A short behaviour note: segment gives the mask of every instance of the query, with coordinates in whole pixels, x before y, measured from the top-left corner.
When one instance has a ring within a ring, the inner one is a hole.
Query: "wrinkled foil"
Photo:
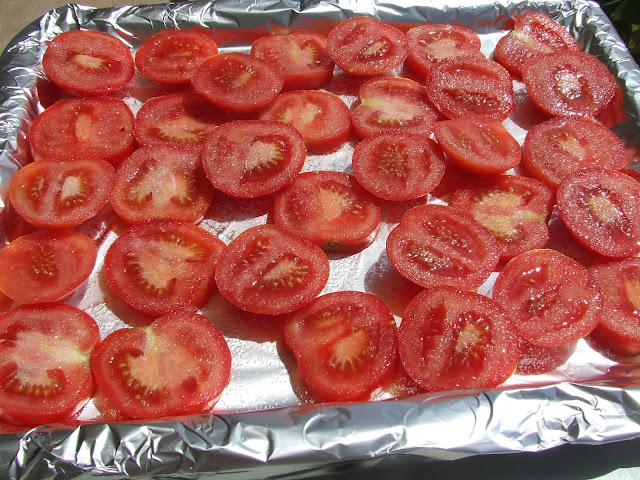
[[[211,414],[153,422],[109,421],[94,404],[87,405],[74,425],[41,426],[27,431],[4,429],[0,435],[0,477],[15,479],[68,479],[105,475],[134,478],[180,478],[203,479],[221,475],[231,479],[277,478],[306,478],[330,472],[344,462],[368,467],[384,461],[451,460],[483,454],[542,451],[564,444],[589,444],[631,439],[640,435],[640,375],[637,358],[621,362],[602,356],[581,339],[567,363],[548,374],[532,376],[515,375],[498,390],[421,394],[400,382],[391,390],[376,393],[376,401],[340,404],[316,404],[307,396],[292,359],[281,346],[279,320],[239,312],[217,296],[202,311],[224,332],[234,359],[231,383]],[[222,0],[106,9],[70,5],[49,12],[17,35],[0,58],[0,208],[4,227],[11,217],[10,205],[6,205],[8,183],[17,169],[29,162],[27,135],[31,122],[42,109],[37,84],[45,78],[39,63],[48,41],[58,33],[79,27],[113,33],[135,50],[145,37],[164,28],[211,27],[221,50],[249,51],[251,40],[282,28],[328,31],[338,20],[361,13],[399,24],[454,23],[470,27],[481,35],[483,53],[490,55],[497,40],[510,29],[512,17],[531,8],[548,14],[571,31],[585,50],[601,58],[618,78],[622,89],[621,120],[613,129],[633,148],[639,138],[640,71],[599,5],[586,0],[543,0],[492,2],[466,0],[416,1],[247,1]],[[418,290],[393,272],[384,254],[384,239],[403,211],[387,204],[379,239],[361,254],[331,258],[331,276],[324,292],[349,289],[371,291],[382,297],[398,319],[406,303]],[[216,203],[202,226],[228,242],[246,227],[267,222],[270,198],[241,202],[228,199]],[[105,296],[98,266],[84,286],[68,300],[97,318],[102,335],[131,324]],[[310,156],[303,170],[330,169],[349,171],[353,142],[330,155]],[[516,97],[525,116],[504,123],[520,143],[537,118],[535,109],[526,108],[526,96],[516,83]],[[138,76],[122,95],[134,112],[148,97],[166,92]],[[99,217],[80,228],[97,240],[101,257],[115,237],[107,219]],[[339,72],[327,88],[336,92],[351,106],[357,93]],[[479,291],[490,294],[490,280]]]

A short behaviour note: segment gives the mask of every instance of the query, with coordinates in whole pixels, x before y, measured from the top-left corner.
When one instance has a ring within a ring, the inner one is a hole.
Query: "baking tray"
[[[152,422],[112,421],[101,417],[91,405],[81,413],[78,424],[43,426],[24,431],[4,429],[0,437],[0,477],[5,478],[83,478],[99,475],[134,478],[211,478],[221,474],[233,479],[310,477],[343,463],[369,465],[386,458],[448,460],[487,454],[542,451],[564,444],[590,444],[636,438],[640,433],[640,375],[635,358],[620,363],[597,353],[583,340],[567,363],[552,373],[533,377],[514,376],[498,390],[417,394],[409,387],[379,393],[379,401],[337,404],[315,404],[307,397],[279,340],[279,330],[271,319],[236,312],[215,298],[204,310],[224,332],[235,358],[231,382],[212,414]],[[281,29],[311,29],[325,32],[339,20],[357,14],[371,15],[404,27],[425,22],[463,24],[480,33],[483,52],[490,55],[497,40],[509,30],[512,18],[525,10],[540,10],[568,28],[586,50],[602,59],[619,79],[622,94],[614,129],[634,149],[639,137],[640,71],[599,5],[585,0],[565,0],[489,2],[481,1],[362,2],[340,1],[226,1],[222,0],[102,9],[70,5],[49,12],[14,38],[0,58],[0,196],[3,222],[11,222],[11,207],[5,204],[8,183],[15,170],[29,161],[26,137],[32,120],[42,109],[40,94],[44,76],[39,63],[47,41],[62,31],[77,28],[101,30],[118,36],[135,50],[145,36],[165,28],[185,28],[196,25],[212,28],[221,50],[249,50],[251,39]],[[383,254],[384,235],[398,220],[400,209],[388,208],[379,240],[363,254],[331,259],[332,273],[326,291],[345,289],[369,290],[382,296],[397,316],[415,288],[391,275]],[[248,225],[266,223],[269,207],[262,199],[247,205],[228,199],[217,204],[204,225],[227,242]],[[68,300],[98,318],[103,335],[127,325],[102,302],[98,268],[83,288]],[[163,87],[153,86],[138,76],[121,95],[135,111],[148,96],[164,93]],[[348,171],[346,160],[354,147],[352,142],[329,156],[310,156],[304,170],[329,167]],[[112,239],[100,218],[81,228],[100,238],[103,254]],[[331,86],[351,105],[356,92],[338,71]],[[522,142],[528,126],[522,118],[504,122],[517,139]],[[234,214],[240,206],[252,212],[250,218],[236,219]],[[516,81],[516,94],[526,109],[526,95]],[[387,289],[398,280],[401,288]],[[536,112],[528,110],[533,123]],[[490,291],[490,282],[480,290]]]

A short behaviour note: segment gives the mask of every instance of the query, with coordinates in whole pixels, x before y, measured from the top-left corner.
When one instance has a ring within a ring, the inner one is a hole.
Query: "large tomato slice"
[[[467,213],[454,207],[432,204],[413,207],[402,216],[400,223],[388,235],[386,246],[387,256],[395,269],[404,277],[421,286],[447,285],[467,289],[473,289],[479,286],[487,279],[498,263],[499,251],[497,242],[491,233],[484,228]]]
[[[506,314],[492,299],[476,293],[441,286],[430,288],[418,294],[409,304],[403,316],[398,335],[400,357],[407,374],[422,388],[429,391],[441,391],[461,389],[485,389],[497,387],[507,379],[516,369],[520,354],[518,340]]]
[[[104,94],[121,89],[132,79],[135,72],[134,61],[129,47],[116,37],[104,32],[85,30],[71,30],[58,35],[51,40],[43,56],[42,65],[46,74],[53,83],[62,89],[81,94]]]
[[[154,218],[163,218],[195,223],[201,220],[209,209],[214,195],[214,189],[206,179],[197,150],[185,147],[157,145],[140,148],[124,161],[118,170],[111,199],[111,204],[115,212],[128,223],[135,223]]]
[[[253,313],[274,315],[292,312],[310,303],[321,291],[328,280],[329,272],[329,262],[325,253],[317,246],[309,241],[285,231],[273,225],[262,225],[247,229],[232,241],[225,250],[216,270],[215,277],[219,290],[226,299],[237,307]]]
[[[315,401],[347,401],[366,398],[374,389],[385,386],[394,377],[399,363],[397,351],[397,328],[394,318],[389,309],[379,298],[371,294],[353,291],[343,291],[323,295],[304,308],[294,313],[287,321],[284,328],[284,341],[296,358],[301,374]]]
[[[133,225],[116,239],[105,254],[104,265],[107,281],[111,290],[124,302],[134,308],[149,315],[158,316],[179,308],[192,308],[203,302],[210,291],[215,268],[225,247],[224,243],[212,234],[197,226],[173,220],[153,220]]]
[[[211,410],[230,380],[231,356],[227,343],[220,331],[205,317],[197,313],[178,310],[162,316],[145,328],[127,328],[118,330],[108,335],[95,349],[91,357],[91,363],[99,390],[121,411],[133,418],[152,418],[203,413]]]
[[[76,290],[89,276],[93,269],[97,256],[97,247],[91,238],[78,232],[69,230],[37,232],[18,237],[0,251],[0,290],[9,297],[20,303],[40,303],[57,301],[66,297]]]
[[[510,260],[496,278],[492,296],[508,313],[511,320],[518,332],[519,337],[532,344],[544,347],[556,347],[573,343],[589,334],[601,319],[602,296],[586,268],[571,258],[557,251],[548,249],[537,249],[523,253]]]
[[[0,415],[8,421],[24,425],[40,425],[67,421],[81,409],[92,396],[96,387],[91,370],[89,359],[92,349],[101,340],[97,323],[86,313],[70,305],[48,303],[35,305],[22,305],[0,314]]]
[[[32,162],[16,172],[10,181],[9,196],[11,204],[19,215],[32,225],[45,229],[59,229],[70,228],[80,224],[96,215],[100,209],[107,204],[115,181],[115,171],[112,165],[106,161],[94,159],[95,160],[74,160],[61,163],[53,161]]]

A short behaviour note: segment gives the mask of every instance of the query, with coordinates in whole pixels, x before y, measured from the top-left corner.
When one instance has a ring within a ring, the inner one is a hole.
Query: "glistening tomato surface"
[[[449,287],[432,287],[418,294],[409,304],[403,316],[398,335],[400,359],[408,375],[426,391],[441,391],[463,389],[483,389],[496,387],[502,383],[515,371],[520,354],[517,337],[504,311],[492,299],[473,292],[468,292]]]
[[[94,267],[97,255],[97,247],[91,238],[78,232],[69,230],[37,232],[18,237],[0,251],[0,290],[15,301],[22,303],[43,303],[61,300],[71,294],[88,278]]]
[[[95,159],[93,160],[74,160],[61,163],[52,161],[33,162],[18,170],[11,180],[9,191],[10,200],[17,213],[30,224],[42,229],[64,229],[78,225],[91,218],[108,203],[115,179],[115,171],[112,165],[105,161]]]
[[[67,421],[82,408],[94,393],[95,385],[89,362],[91,351],[100,339],[98,326],[90,316],[77,308],[64,304],[47,303],[35,305],[22,305],[0,314],[0,414],[5,420],[22,425],[40,425]]]
[[[120,329],[108,335],[95,349],[91,357],[91,363],[99,389],[121,411],[134,418],[152,418],[203,413],[211,410],[229,382],[231,365],[231,355],[225,339],[217,328],[205,317],[197,313],[178,310],[162,316],[146,327]]]
[[[273,225],[263,225],[247,229],[233,240],[225,250],[216,270],[215,279],[220,292],[229,302],[242,309],[253,313],[274,315],[292,312],[310,303],[323,289],[329,277],[329,262],[325,253],[317,246],[309,241],[284,231]]]
[[[366,398],[376,388],[385,386],[395,375],[399,361],[397,351],[397,327],[393,316],[387,306],[377,297],[371,294],[353,291],[341,291],[320,296],[306,307],[294,313],[287,321],[284,328],[284,342],[296,357],[300,372],[315,401],[346,401]]]
[[[518,332],[519,337],[532,344],[544,347],[554,347],[571,344],[589,334],[601,319],[602,296],[587,269],[568,256],[550,249],[539,249],[526,252],[517,256],[508,262],[496,279],[492,296],[508,313],[511,320]]]

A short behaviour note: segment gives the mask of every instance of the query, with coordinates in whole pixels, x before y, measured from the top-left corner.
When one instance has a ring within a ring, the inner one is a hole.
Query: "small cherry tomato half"
[[[97,256],[97,246],[91,238],[81,233],[70,230],[61,230],[32,233],[18,237],[0,251],[0,290],[13,300],[22,303],[41,303],[58,301],[70,295],[88,278],[94,267]]]
[[[398,337],[400,358],[407,373],[422,389],[429,391],[441,391],[465,389],[485,389],[497,387],[513,374],[516,369],[520,353],[518,340],[506,314],[494,300],[477,293],[444,286],[436,286],[419,293],[407,306],[400,325]]]
[[[395,320],[388,307],[377,297],[372,294],[353,291],[341,291],[327,294],[319,297],[305,307],[295,312],[288,318],[284,328],[284,343],[296,358],[301,375],[315,400],[320,401],[347,401],[367,398],[374,389],[386,386],[395,376],[399,362],[397,350],[397,329]]]
[[[231,355],[225,339],[219,330],[205,317],[194,312],[178,310],[169,313],[153,321],[149,326],[116,330],[103,339],[94,350],[90,360],[96,381],[101,391],[115,407],[131,417],[145,419],[210,412],[229,382],[231,366]]]
[[[51,303],[20,305],[0,315],[0,417],[13,423],[32,426],[64,422],[71,419],[91,399],[96,387],[90,366],[90,355],[93,348],[101,340],[97,323],[86,313],[70,305]]]
[[[252,313],[274,315],[292,312],[310,303],[322,290],[328,280],[329,272],[329,262],[327,256],[318,246],[307,240],[287,232],[273,225],[262,225],[247,229],[228,244],[216,269],[215,278],[220,293],[231,303],[241,309]]]

